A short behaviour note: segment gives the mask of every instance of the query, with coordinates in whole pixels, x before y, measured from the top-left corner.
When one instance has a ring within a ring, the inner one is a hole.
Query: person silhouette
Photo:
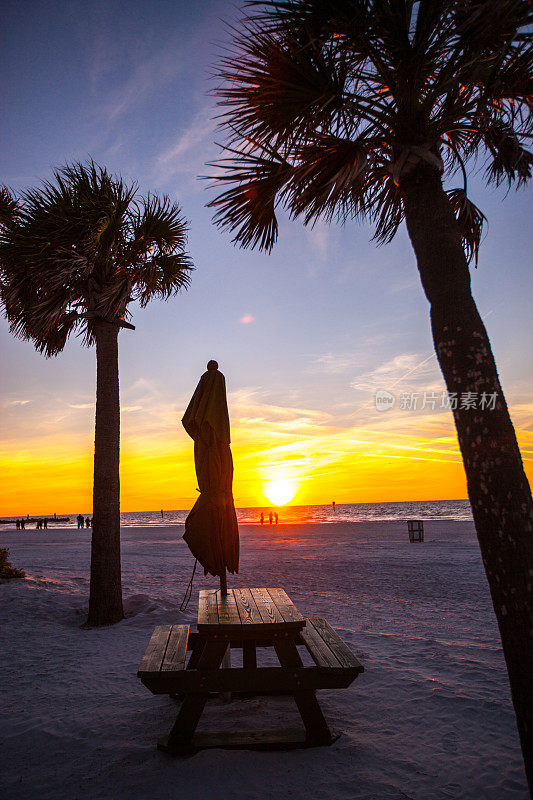
[[[85,525],[87,529],[88,528],[90,527],[90,519],[88,516],[85,521]],[[83,525],[82,526],[83,528]]]
[[[272,525],[273,519],[273,515],[271,511],[269,514],[269,524]]]
[[[277,526],[278,522],[278,513],[276,512],[274,512],[274,517],[275,523]]]
[[[264,514],[265,513],[261,512],[260,517],[260,524],[263,525],[264,523]]]
[[[16,529],[19,530],[20,528],[20,520],[18,519],[16,519]]]
[[[48,520],[46,517],[43,522],[43,526],[45,530],[46,528],[47,530]]]

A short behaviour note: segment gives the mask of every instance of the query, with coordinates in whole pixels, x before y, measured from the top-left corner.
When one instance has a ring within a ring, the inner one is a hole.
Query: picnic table
[[[315,694],[316,689],[346,688],[364,669],[356,657],[324,618],[305,619],[282,588],[241,588],[228,590],[226,597],[216,589],[200,591],[197,631],[191,632],[189,625],[160,625],[155,628],[138,670],[138,678],[155,694],[181,695],[183,699],[174,725],[168,736],[158,742],[159,749],[175,754],[184,754],[208,747],[245,747],[259,749],[301,747],[332,743],[339,736],[329,728]],[[303,730],[197,732],[197,727],[209,695],[215,693],[292,694],[305,726]],[[275,666],[257,666],[257,647],[273,648],[280,663]],[[242,667],[231,667],[228,658],[231,649],[242,649]],[[314,665],[304,665],[297,647],[303,645],[311,657]]]

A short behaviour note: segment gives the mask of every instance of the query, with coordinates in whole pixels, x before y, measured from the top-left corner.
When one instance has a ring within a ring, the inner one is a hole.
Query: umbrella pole
[[[231,669],[231,647],[229,643],[221,663],[221,669]],[[222,573],[220,576],[220,587],[221,597],[227,597],[227,590],[226,569],[224,568]],[[231,692],[222,692],[221,695],[223,699],[227,702],[231,700]]]
[[[221,595],[223,596],[227,596],[227,588],[226,571],[224,567],[223,573],[220,576],[220,587]]]

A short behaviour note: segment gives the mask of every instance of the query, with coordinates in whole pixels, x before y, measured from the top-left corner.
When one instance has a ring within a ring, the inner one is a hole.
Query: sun
[[[296,494],[297,488],[293,480],[287,479],[278,479],[268,482],[264,487],[264,493],[267,498],[272,504],[277,506],[286,504],[292,500]]]

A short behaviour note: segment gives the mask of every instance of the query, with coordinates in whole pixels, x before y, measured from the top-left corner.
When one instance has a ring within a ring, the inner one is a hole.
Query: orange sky
[[[466,497],[464,472],[451,419],[448,413],[412,414],[396,409],[379,415],[372,409],[363,409],[363,420],[354,415],[353,424],[340,424],[331,414],[306,409],[264,405],[237,392],[230,400],[235,471],[234,492],[237,507],[270,504],[265,492],[272,481],[284,482],[295,491],[291,504],[316,504],[437,499],[452,499]],[[58,437],[55,426],[41,428],[33,438],[7,444],[0,455],[3,479],[0,513],[4,515],[70,513],[91,511],[92,477],[93,408],[86,407],[76,429]],[[192,442],[177,424],[179,410],[166,405],[151,409],[151,416],[142,415],[142,426],[135,406],[127,407],[122,416],[121,510],[188,509],[197,497]],[[533,434],[517,429],[530,481],[532,476]],[[529,407],[515,409],[515,420],[530,412]]]

